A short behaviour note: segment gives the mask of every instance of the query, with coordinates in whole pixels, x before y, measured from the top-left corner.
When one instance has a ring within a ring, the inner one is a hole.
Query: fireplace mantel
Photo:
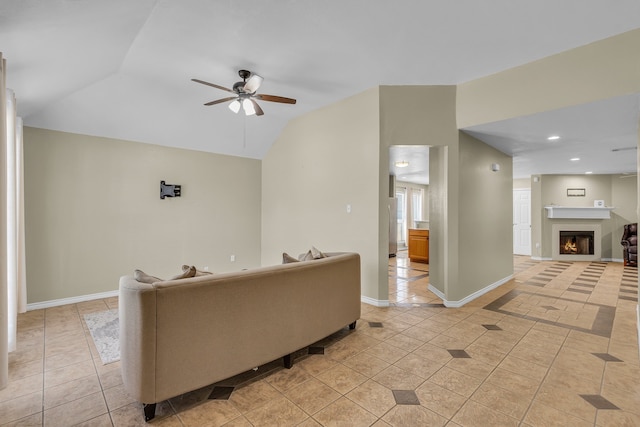
[[[547,218],[562,219],[610,219],[610,213],[615,207],[576,207],[554,206],[545,206],[547,213]]]

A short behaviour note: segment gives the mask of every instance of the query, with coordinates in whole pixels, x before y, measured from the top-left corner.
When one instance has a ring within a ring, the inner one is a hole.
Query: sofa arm
[[[151,285],[138,282],[131,276],[122,276],[119,283],[119,319],[120,335],[121,369],[123,383],[127,392],[135,399],[144,403],[156,403],[156,386],[155,381],[156,359],[156,289]]]

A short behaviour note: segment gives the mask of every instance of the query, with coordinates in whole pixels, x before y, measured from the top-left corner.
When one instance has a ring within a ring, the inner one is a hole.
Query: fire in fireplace
[[[559,254],[568,255],[594,255],[594,231],[559,231]]]

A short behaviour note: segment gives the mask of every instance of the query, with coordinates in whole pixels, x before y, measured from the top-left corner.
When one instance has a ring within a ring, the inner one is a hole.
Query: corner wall
[[[362,295],[374,301],[388,301],[388,289],[379,289],[379,249],[381,245],[379,227],[383,213],[379,209],[380,165],[378,98],[378,88],[373,88],[355,96],[299,117],[289,122],[262,162],[262,261],[264,265],[281,263],[283,251],[295,256],[309,250],[312,245],[323,251],[349,251],[361,253]],[[388,174],[384,178],[388,188]]]
[[[137,268],[164,279],[180,273],[182,264],[209,266],[210,271],[232,271],[260,265],[261,161],[255,160],[33,128],[26,127],[24,132],[27,282],[29,304],[118,290],[119,276],[132,273]],[[182,197],[159,199],[160,180],[182,185]],[[230,254],[236,255],[236,263],[230,263]]]
[[[448,287],[447,301],[460,301],[486,288],[500,284],[513,275],[513,174],[511,157],[460,131],[459,173],[460,177],[459,216],[459,253],[455,265],[458,269],[459,285]],[[500,170],[495,172],[490,169],[493,163],[500,164]]]

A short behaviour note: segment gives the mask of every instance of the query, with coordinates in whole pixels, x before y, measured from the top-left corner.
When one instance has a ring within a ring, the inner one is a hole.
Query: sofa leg
[[[356,321],[352,322],[350,325],[349,323],[349,328],[350,330],[354,330],[356,327],[356,322],[358,321]]]
[[[143,404],[143,406],[145,422],[152,420],[155,416],[156,403],[151,403],[153,404]]]
[[[283,356],[283,363],[285,368],[290,369],[292,368],[293,364],[293,359],[292,354],[288,354],[288,355]]]

